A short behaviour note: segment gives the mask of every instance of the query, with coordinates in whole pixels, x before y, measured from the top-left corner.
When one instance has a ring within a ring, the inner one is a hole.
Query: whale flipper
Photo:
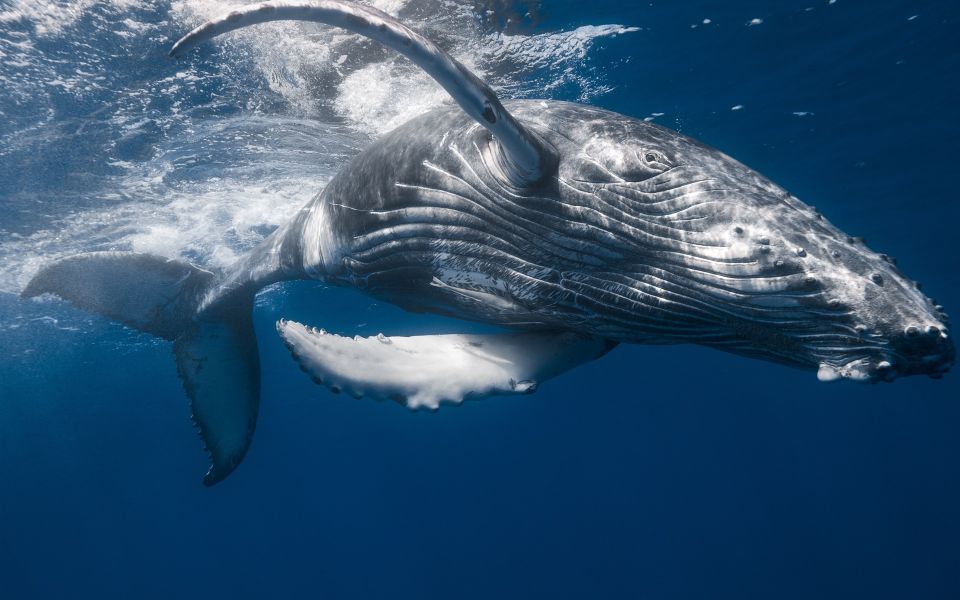
[[[179,374],[191,402],[192,417],[211,460],[211,467],[203,479],[207,486],[221,480],[237,466],[247,451],[254,431],[259,405],[259,362],[252,320],[252,292],[244,289],[220,298],[214,306],[198,312],[198,308],[218,279],[214,274],[184,262],[150,255],[128,252],[95,252],[66,258],[45,267],[32,279],[21,294],[28,298],[48,293],[56,295],[83,309],[103,315],[138,330],[172,341]]]
[[[336,391],[345,390],[354,395],[396,400],[413,409],[422,407],[436,409],[442,401],[459,404],[465,399],[498,395],[532,393],[539,383],[605,354],[616,344],[605,339],[568,332],[507,333],[478,335],[453,334],[388,338],[384,336],[348,338],[314,329],[293,321],[280,320],[277,325],[278,331],[300,366],[317,381]]]
[[[171,56],[180,56],[201,42],[230,31],[256,24],[281,20],[312,21],[336,26],[370,38],[402,54],[422,69],[444,88],[465,112],[493,135],[492,153],[504,180],[518,187],[533,184],[554,173],[558,162],[556,151],[516,119],[502,104],[491,88],[463,65],[434,43],[380,10],[343,0],[315,0],[311,2],[267,2],[245,6],[201,25],[176,42],[170,51]]]

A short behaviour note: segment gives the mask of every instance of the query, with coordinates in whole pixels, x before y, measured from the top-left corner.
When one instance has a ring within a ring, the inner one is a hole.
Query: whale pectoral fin
[[[333,25],[372,39],[402,54],[422,69],[447,91],[460,107],[480,125],[491,132],[494,142],[491,146],[499,175],[518,188],[531,185],[555,174],[559,161],[556,150],[508,112],[491,88],[443,49],[378,9],[343,0],[325,0],[318,4],[277,2],[266,2],[240,7],[201,25],[176,42],[169,52],[172,57],[180,56],[199,43],[225,33],[255,24],[281,20],[311,21]]]
[[[281,319],[277,324],[278,332],[303,370],[334,391],[349,391],[352,395],[396,400],[414,409],[422,407],[437,409],[441,401],[460,404],[465,398],[480,398],[492,395],[532,393],[541,382],[605,354],[616,344],[604,339],[568,332],[537,332],[476,335],[455,334],[388,338],[384,336],[347,338]]]

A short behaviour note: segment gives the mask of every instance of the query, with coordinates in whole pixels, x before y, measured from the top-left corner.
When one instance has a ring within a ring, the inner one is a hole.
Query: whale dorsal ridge
[[[268,2],[243,7],[199,26],[175,43],[170,52],[170,56],[179,56],[201,42],[231,31],[251,25],[278,20],[312,21],[340,27],[372,39],[402,54],[426,72],[446,90],[465,112],[492,133],[500,158],[502,175],[517,187],[532,184],[553,173],[557,163],[555,151],[508,112],[490,87],[436,44],[407,27],[383,11],[342,0],[316,0],[312,2]]]

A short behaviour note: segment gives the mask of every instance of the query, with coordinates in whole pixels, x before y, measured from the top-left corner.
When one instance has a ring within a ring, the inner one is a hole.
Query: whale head
[[[605,288],[583,277],[579,290],[602,287],[606,293],[594,293],[596,303],[621,307],[632,303],[633,320],[618,316],[603,323],[608,334],[623,341],[662,343],[692,342],[816,371],[819,380],[889,381],[901,376],[923,374],[940,378],[954,363],[955,351],[946,313],[899,270],[894,260],[867,247],[863,240],[843,233],[818,212],[760,174],[719,151],[676,132],[640,121],[616,121],[605,117],[583,118],[563,132],[560,172],[561,197],[567,205],[582,204],[590,194],[606,235],[598,237],[598,248],[608,250],[619,270],[604,266]]]

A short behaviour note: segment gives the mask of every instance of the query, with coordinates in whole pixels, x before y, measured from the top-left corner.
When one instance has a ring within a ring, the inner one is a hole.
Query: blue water
[[[256,437],[247,459],[230,478],[209,490],[199,483],[206,466],[167,344],[52,300],[21,301],[16,294],[41,264],[68,253],[115,248],[154,252],[216,267],[229,263],[287,218],[378,134],[444,99],[400,59],[318,27],[276,25],[218,40],[178,63],[164,56],[173,38],[229,5],[214,0],[75,2],[0,0],[0,598],[960,598],[960,376],[903,379],[889,385],[819,384],[812,374],[696,347],[625,347],[545,385],[533,396],[490,399],[428,413],[332,395],[303,376],[277,338],[272,325],[281,316],[350,334],[459,331],[461,323],[405,313],[351,292],[307,282],[274,287],[259,295],[255,316],[263,368],[263,399]],[[579,100],[669,126],[721,148],[819,208],[834,223],[891,256],[949,310],[960,310],[960,253],[958,247],[957,143],[960,138],[960,4],[953,1],[802,0],[715,2],[461,2],[383,0],[378,3],[439,40],[507,96]]]

